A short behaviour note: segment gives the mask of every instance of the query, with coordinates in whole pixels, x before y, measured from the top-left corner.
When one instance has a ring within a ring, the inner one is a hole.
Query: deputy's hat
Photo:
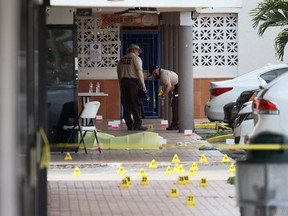
[[[154,70],[158,69],[160,68],[156,65],[152,65],[151,67],[150,65],[149,72],[149,76],[151,76]]]
[[[142,51],[140,47],[136,44],[130,44],[127,50],[128,52],[133,49],[138,49],[140,54],[141,52],[142,54]]]

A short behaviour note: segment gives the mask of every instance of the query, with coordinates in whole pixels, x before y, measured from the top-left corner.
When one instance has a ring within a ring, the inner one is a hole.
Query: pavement
[[[88,155],[81,148],[78,153],[70,152],[72,160],[64,160],[68,153],[51,152],[51,160],[48,172],[48,216],[68,216],[79,215],[86,216],[102,215],[106,216],[115,215],[123,216],[138,215],[200,215],[239,216],[240,210],[236,203],[236,194],[235,185],[227,184],[227,178],[235,176],[235,172],[231,172],[230,167],[236,162],[231,158],[227,158],[230,162],[222,163],[224,155],[219,150],[199,150],[199,147],[208,147],[213,145],[204,140],[194,131],[190,137],[176,131],[167,131],[160,123],[161,119],[143,119],[143,125],[152,127],[155,133],[167,140],[166,144],[161,146],[157,149],[103,149],[101,155],[93,145],[88,150]],[[127,131],[126,126],[122,125],[118,128],[108,128],[108,119],[97,123],[97,128],[106,133],[116,136],[138,133],[140,131]],[[198,166],[199,170],[190,171],[193,162]],[[195,123],[203,122],[207,119],[196,119]],[[173,162],[176,154],[181,162]],[[176,164],[183,169],[175,169]],[[129,176],[131,185],[126,181]]]

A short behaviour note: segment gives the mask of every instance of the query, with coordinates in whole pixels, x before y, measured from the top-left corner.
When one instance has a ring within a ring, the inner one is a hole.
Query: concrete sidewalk
[[[48,172],[48,216],[65,215],[130,215],[220,215],[240,215],[239,209],[236,205],[235,186],[227,183],[227,179],[236,173],[228,171],[233,160],[229,163],[222,163],[223,154],[216,150],[200,151],[199,147],[204,145],[209,146],[210,144],[202,140],[197,134],[187,137],[176,131],[167,131],[159,125],[159,120],[144,120],[144,125],[154,124],[154,131],[167,140],[167,146],[156,150],[103,150],[102,155],[93,149],[89,149],[87,156],[81,148],[78,153],[71,153],[72,161],[64,160],[65,154],[51,152],[51,163]],[[188,176],[192,162],[196,162],[199,168],[193,176],[189,176],[190,184],[177,184],[179,177]],[[106,127],[106,122],[102,122],[98,128],[113,135],[127,134],[128,132],[125,128],[111,129]],[[175,164],[171,162],[176,153],[185,172],[174,172],[170,174],[165,173],[169,165],[173,171]],[[130,177],[132,184],[127,188],[121,188],[122,178]],[[148,185],[141,186],[142,178],[139,174],[142,168],[147,176]],[[187,195],[193,195],[195,202],[194,206],[186,205]],[[180,197],[171,199],[171,191],[175,187]],[[202,178],[206,179],[208,186],[203,188],[199,186]],[[154,158],[158,168],[154,169],[148,168]],[[203,154],[207,157],[207,162],[198,162]],[[126,173],[121,174],[117,173],[121,165]],[[81,172],[74,172],[77,166]]]

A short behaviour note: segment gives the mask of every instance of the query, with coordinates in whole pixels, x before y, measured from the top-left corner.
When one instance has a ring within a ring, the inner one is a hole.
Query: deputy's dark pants
[[[174,126],[179,127],[179,123],[178,120],[179,122],[178,107],[178,85],[179,84],[175,85],[173,93],[172,104],[172,119],[171,126]]]
[[[121,81],[121,87],[120,85],[121,93],[121,99],[123,107],[124,115],[124,119],[128,128],[128,129],[132,129],[134,127],[138,127],[142,125],[141,114],[141,104],[139,103],[138,96],[138,85],[139,81],[138,79],[130,78],[122,78]],[[131,114],[133,115],[133,119],[131,118]]]

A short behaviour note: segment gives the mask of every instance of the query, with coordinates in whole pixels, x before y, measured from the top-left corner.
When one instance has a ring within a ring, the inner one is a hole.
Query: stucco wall
[[[238,53],[239,62],[238,69],[238,75],[248,72],[269,63],[284,63],[276,59],[275,55],[274,40],[277,35],[279,31],[279,28],[269,29],[267,31],[263,36],[264,37],[259,37],[256,30],[252,28],[252,21],[251,23],[252,18],[249,14],[252,9],[256,7],[258,2],[261,2],[261,0],[243,0],[243,6],[240,10],[238,16],[238,46],[239,44]]]

